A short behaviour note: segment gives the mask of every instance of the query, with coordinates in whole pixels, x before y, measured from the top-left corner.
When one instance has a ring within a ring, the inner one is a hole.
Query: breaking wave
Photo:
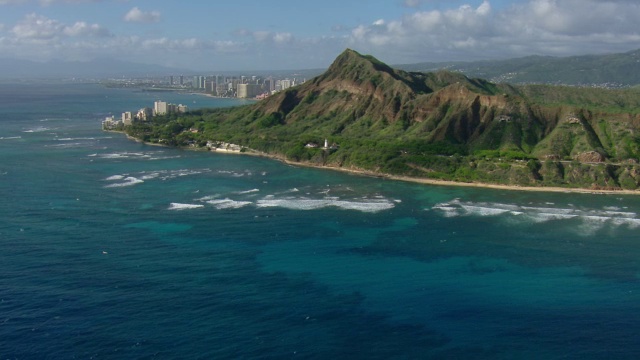
[[[386,199],[366,199],[342,200],[338,198],[331,197],[320,199],[298,198],[293,197],[281,198],[267,197],[257,201],[256,206],[260,208],[277,207],[285,208],[295,210],[315,210],[330,207],[334,207],[346,210],[354,210],[373,213],[391,209],[395,207],[394,203]]]
[[[180,177],[196,175],[211,171],[210,169],[196,169],[192,170],[184,169],[178,170],[168,170],[152,171],[148,172],[144,171],[132,175],[128,174],[118,174],[110,176],[104,179],[106,181],[120,181],[122,182],[107,185],[106,187],[123,187],[135,185],[143,182],[157,179],[158,180],[168,180]]]
[[[168,210],[176,210],[178,211],[192,209],[203,208],[204,206],[205,205],[197,204],[193,204],[175,203],[170,203]]]
[[[481,217],[492,216],[502,216],[511,220],[532,223],[542,223],[550,221],[574,220],[582,222],[582,226],[578,227],[580,233],[587,235],[593,234],[607,225],[618,226],[626,226],[632,229],[640,228],[640,219],[637,213],[623,210],[617,207],[606,207],[601,210],[593,209],[582,209],[571,206],[565,207],[531,206],[527,206],[512,204],[481,202],[466,202],[459,199],[437,204],[432,207],[433,210],[441,211],[444,217],[477,216]]]
[[[129,177],[116,178],[116,176],[112,176],[107,179],[112,179],[108,181],[117,181],[121,180],[121,182],[109,184],[104,187],[108,188],[124,187],[133,186],[144,182],[144,180],[136,178],[137,177],[127,176]]]
[[[54,129],[42,126],[39,126],[37,127],[25,130],[22,131],[25,133],[37,133],[41,132],[50,131]]]
[[[223,199],[218,199],[210,200],[206,201],[206,203],[214,206],[215,208],[220,210],[225,209],[236,209],[244,207],[253,204],[251,201],[242,201],[234,200],[227,198]]]
[[[146,161],[163,160],[179,158],[182,156],[176,155],[170,155],[172,156],[162,155],[163,151],[156,151],[152,152],[144,152],[140,153],[136,152],[118,152],[112,153],[94,154],[88,155],[93,157],[97,157],[101,159],[114,160],[128,159],[135,160],[148,160]]]

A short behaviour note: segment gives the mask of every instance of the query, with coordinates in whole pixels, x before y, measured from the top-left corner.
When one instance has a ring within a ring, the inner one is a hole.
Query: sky
[[[346,47],[371,55],[389,64],[502,59],[532,55],[563,56],[623,52],[640,49],[640,1],[632,0],[232,0],[0,0],[0,58],[13,58],[40,61],[56,60],[87,61],[98,58],[114,59],[193,70],[270,70],[326,68]]]

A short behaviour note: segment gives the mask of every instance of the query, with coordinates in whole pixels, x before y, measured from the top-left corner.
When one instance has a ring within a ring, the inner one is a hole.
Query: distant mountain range
[[[407,71],[427,72],[445,69],[451,71],[461,72],[469,77],[479,77],[495,82],[518,84],[528,83],[578,85],[601,85],[606,87],[633,86],[640,84],[640,49],[625,53],[601,55],[592,55],[565,57],[533,56],[504,60],[461,62],[420,63],[416,64],[397,65],[394,67]]]

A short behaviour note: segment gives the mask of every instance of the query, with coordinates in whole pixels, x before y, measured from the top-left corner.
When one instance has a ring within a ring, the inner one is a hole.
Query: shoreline
[[[486,189],[514,191],[541,192],[570,193],[598,195],[640,195],[640,190],[627,190],[623,189],[615,190],[604,190],[581,188],[545,187],[494,184],[488,183],[462,182],[447,180],[430,179],[380,173],[365,170],[312,164],[287,160],[280,156],[259,152],[250,148],[246,152],[236,151],[226,151],[206,150],[184,147],[175,147],[167,145],[145,142],[122,132],[129,139],[146,145],[164,147],[168,147],[191,151],[204,151],[214,153],[244,155],[261,157],[282,162],[287,165],[335,171],[346,173],[358,176],[364,176],[395,181],[401,181],[426,185],[441,186],[464,187]]]
[[[542,187],[497,184],[470,182],[460,182],[448,180],[429,179],[379,173],[363,170],[341,168],[330,166],[322,166],[305,163],[293,162],[266,155],[265,157],[269,157],[280,161],[288,165],[329,170],[338,171],[360,176],[364,176],[390,180],[395,181],[401,181],[426,185],[459,187],[482,188],[497,190],[517,191],[538,192],[575,193],[597,195],[640,195],[640,190],[627,190],[623,189],[617,190],[602,190],[582,188]]]

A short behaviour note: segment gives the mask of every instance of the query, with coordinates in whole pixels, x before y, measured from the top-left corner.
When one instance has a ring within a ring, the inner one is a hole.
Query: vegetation
[[[544,86],[515,86],[491,83],[481,79],[470,79],[458,73],[411,73],[393,69],[372,57],[346,50],[324,74],[298,87],[275,95],[257,104],[227,109],[205,109],[184,114],[155,117],[150,121],[137,123],[125,129],[128,134],[145,141],[177,146],[205,147],[211,141],[232,143],[285,159],[319,165],[368,170],[381,173],[447,180],[533,186],[559,186],[604,189],[636,189],[640,183],[640,168],[637,164],[640,151],[640,95],[637,89],[610,90]],[[320,148],[326,138],[331,146],[327,149]]]
[[[567,57],[533,56],[497,61],[452,62],[448,63],[428,63],[401,65],[400,68],[410,71],[432,71],[436,69],[446,69],[463,73],[468,76],[481,76],[496,82],[523,83],[580,85],[596,85],[608,87],[635,86],[640,83],[640,64],[637,60],[640,56],[640,49],[630,52],[617,54],[577,56]]]

